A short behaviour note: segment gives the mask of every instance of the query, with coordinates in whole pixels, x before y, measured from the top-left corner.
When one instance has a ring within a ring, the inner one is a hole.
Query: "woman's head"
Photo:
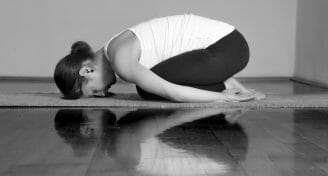
[[[116,78],[108,60],[104,56],[103,52],[99,51],[94,53],[91,48],[87,43],[82,41],[79,41],[74,43],[71,47],[71,52],[66,56],[60,60],[56,66],[54,74],[54,79],[56,84],[64,96],[64,98],[71,99],[75,99],[79,98],[83,96],[105,96],[106,91],[110,86],[116,82]]]

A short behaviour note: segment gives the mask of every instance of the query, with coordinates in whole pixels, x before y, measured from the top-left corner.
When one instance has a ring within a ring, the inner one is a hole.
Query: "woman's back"
[[[129,28],[139,39],[141,49],[140,62],[144,67],[150,68],[158,63],[171,57],[192,50],[205,48],[232,32],[235,28],[233,26],[223,22],[191,14],[185,14],[183,15],[179,15],[157,18],[144,22],[138,24],[130,28]]]

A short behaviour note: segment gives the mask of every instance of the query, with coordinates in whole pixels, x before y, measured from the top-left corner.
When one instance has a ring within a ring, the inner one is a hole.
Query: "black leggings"
[[[153,72],[162,78],[168,81],[176,84],[183,85],[206,90],[220,92],[226,89],[224,82],[235,74],[241,71],[247,64],[249,60],[249,47],[244,37],[238,30],[234,30],[233,32],[204,49],[198,49],[183,53],[170,58],[158,64],[151,68]],[[167,100],[164,98],[159,96],[145,91],[138,86],[136,86],[137,92],[143,99],[150,100]]]

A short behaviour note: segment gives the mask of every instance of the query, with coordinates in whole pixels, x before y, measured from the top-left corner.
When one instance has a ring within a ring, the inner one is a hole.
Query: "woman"
[[[71,48],[71,53],[58,62],[53,78],[65,98],[72,99],[94,96],[105,96],[107,89],[116,82],[116,75],[126,81],[135,83],[139,95],[143,98],[149,100],[170,100],[180,102],[226,102],[247,101],[255,98],[260,99],[264,98],[263,94],[247,89],[232,77],[247,65],[249,58],[249,49],[246,41],[240,32],[233,26],[223,22],[191,14],[184,14],[153,19],[136,25],[113,36],[104,47],[94,53],[86,42],[79,41],[74,43]]]

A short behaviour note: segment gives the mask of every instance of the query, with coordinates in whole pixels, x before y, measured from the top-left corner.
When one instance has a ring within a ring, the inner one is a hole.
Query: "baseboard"
[[[0,81],[5,82],[54,82],[53,78],[51,77],[34,77],[30,76],[32,77],[18,76],[0,76]]]
[[[324,88],[328,88],[328,85],[320,82],[315,81],[302,78],[298,77],[292,77],[291,80],[296,82],[300,82],[301,83],[310,85],[319,87]]]
[[[280,77],[276,76],[278,77],[236,77],[238,80],[243,81],[287,81],[291,79],[291,77],[284,77],[278,76]]]

